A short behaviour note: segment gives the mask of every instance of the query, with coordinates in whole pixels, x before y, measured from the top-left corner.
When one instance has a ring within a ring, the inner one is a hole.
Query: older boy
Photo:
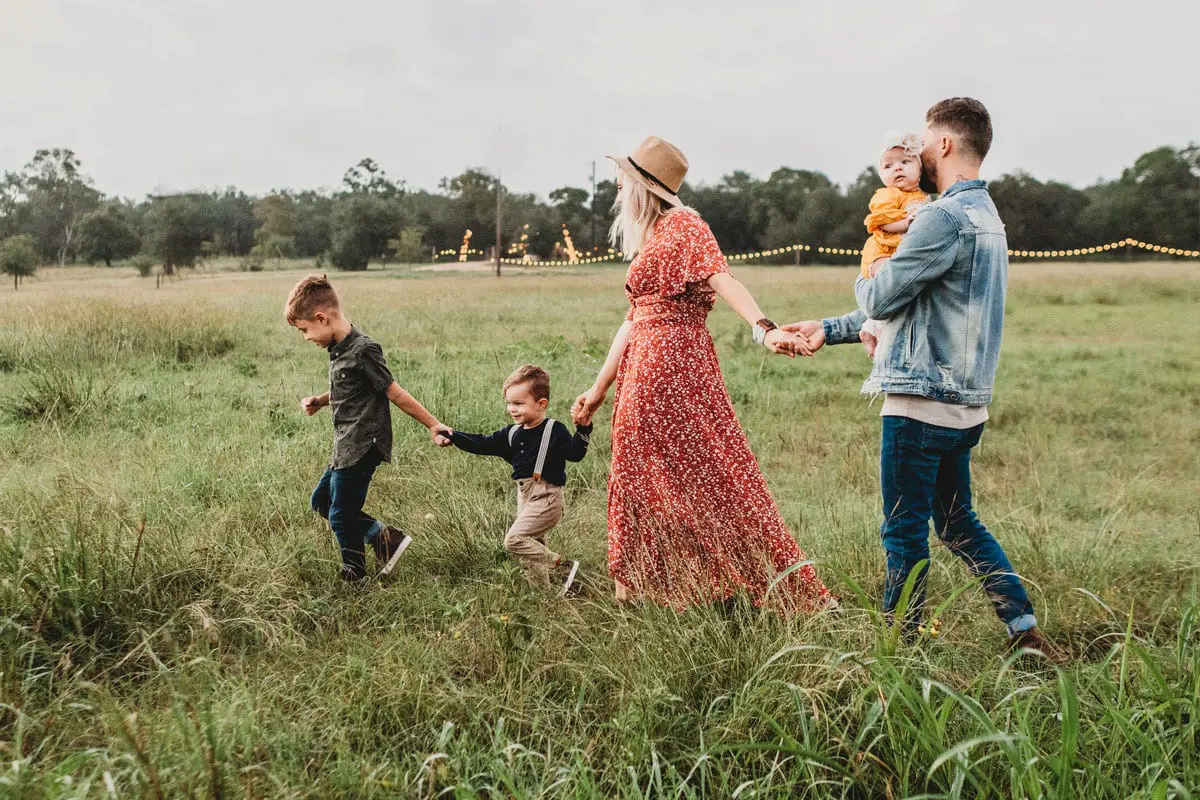
[[[311,496],[312,509],[328,520],[338,540],[343,563],[341,578],[356,584],[366,578],[364,542],[370,542],[378,561],[380,577],[389,574],[412,540],[408,535],[365,514],[363,508],[373,475],[380,462],[391,461],[392,435],[389,401],[432,432],[441,424],[395,381],[388,368],[381,347],[351,324],[342,313],[337,293],[325,276],[310,275],[293,287],[286,304],[285,319],[311,342],[329,351],[330,391],[300,400],[303,412],[311,416],[327,405],[333,407],[334,447],[331,461]]]

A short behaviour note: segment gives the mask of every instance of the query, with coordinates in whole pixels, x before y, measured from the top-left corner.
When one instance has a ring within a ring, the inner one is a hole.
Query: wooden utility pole
[[[593,254],[597,251],[598,245],[596,227],[596,163],[594,159],[591,163],[591,183],[592,193],[590,206],[591,210],[591,245]]]
[[[496,231],[495,254],[495,273],[497,277],[501,276],[502,234],[502,195],[503,189],[500,177],[501,176],[497,175],[496,182]]]

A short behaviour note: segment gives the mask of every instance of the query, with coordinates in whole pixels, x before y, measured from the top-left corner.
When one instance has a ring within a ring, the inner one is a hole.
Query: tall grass
[[[929,593],[942,627],[902,644],[876,612],[882,568],[877,529],[877,412],[854,394],[868,365],[855,348],[833,349],[808,362],[764,358],[727,310],[712,317],[726,381],[790,527],[843,601],[839,613],[788,620],[746,606],[678,612],[613,606],[603,568],[607,422],[600,423],[590,457],[570,472],[567,519],[554,534],[556,548],[581,554],[590,590],[582,600],[558,601],[527,586],[501,549],[513,502],[502,463],[434,449],[417,426],[398,418],[395,462],[377,475],[369,508],[415,533],[416,542],[392,581],[352,592],[335,581],[336,550],[306,501],[329,448],[329,419],[300,417],[295,398],[322,388],[326,356],[283,325],[279,309],[294,274],[183,281],[158,291],[131,280],[39,281],[0,299],[0,400],[0,587],[0,796],[25,797],[1029,797],[1192,798],[1200,785],[1200,597],[1197,593],[1200,408],[1190,343],[1176,334],[1189,323],[1200,277],[1105,265],[1095,273],[1028,266],[1015,270],[998,399],[976,462],[977,505],[1028,581],[1045,629],[1074,656],[1063,670],[1003,652],[1003,635],[978,587],[945,551],[935,550]],[[498,383],[515,364],[533,360],[551,369],[555,417],[590,380],[622,315],[619,271],[535,278],[347,276],[338,282],[353,319],[383,344],[398,380],[452,426],[488,431],[503,424]],[[846,311],[850,270],[745,270],[747,282],[777,319]]]

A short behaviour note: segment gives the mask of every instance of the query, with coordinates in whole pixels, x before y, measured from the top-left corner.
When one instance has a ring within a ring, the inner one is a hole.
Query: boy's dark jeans
[[[372,477],[382,459],[377,450],[373,448],[357,464],[341,469],[327,468],[312,494],[311,503],[313,510],[328,520],[339,543],[346,577],[356,579],[365,575],[365,541],[377,533],[380,526],[374,518],[364,513],[363,509]]]
[[[999,543],[977,518],[972,508],[970,468],[970,451],[980,440],[984,424],[963,430],[942,427],[903,417],[882,417],[881,482],[885,519],[880,531],[887,556],[887,573],[884,597],[885,612],[895,611],[909,575],[918,563],[929,559],[928,525],[932,516],[937,534],[950,550],[964,560],[973,575],[985,575],[983,583],[997,615],[1007,625],[1011,636],[1038,624],[1025,589]],[[919,624],[925,600],[926,565],[920,573],[910,600],[905,625],[910,631]]]

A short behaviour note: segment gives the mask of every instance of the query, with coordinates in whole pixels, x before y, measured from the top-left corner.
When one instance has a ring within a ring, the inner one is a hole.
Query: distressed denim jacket
[[[856,342],[866,316],[884,321],[871,374],[861,389],[864,394],[889,393],[917,395],[947,403],[972,406],[990,404],[1001,342],[1008,269],[1007,244],[1004,227],[982,179],[956,182],[940,198],[918,214],[893,257],[873,279],[858,278],[854,290],[861,309],[823,321],[827,344]]]

